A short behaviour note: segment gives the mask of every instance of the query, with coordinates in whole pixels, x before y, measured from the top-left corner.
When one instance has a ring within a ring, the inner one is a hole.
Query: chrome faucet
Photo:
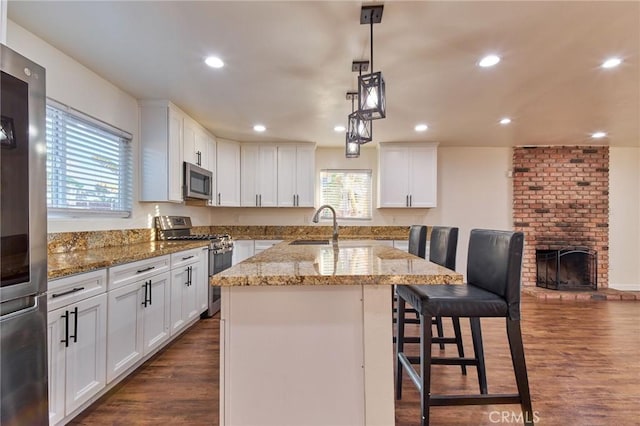
[[[326,208],[327,208],[332,212],[333,218],[333,234],[332,239],[334,243],[337,243],[338,239],[338,227],[336,218],[336,214],[335,209],[331,206],[326,204],[321,206],[320,206],[315,213],[312,219],[312,222],[317,223],[319,222],[319,216],[320,212]]]

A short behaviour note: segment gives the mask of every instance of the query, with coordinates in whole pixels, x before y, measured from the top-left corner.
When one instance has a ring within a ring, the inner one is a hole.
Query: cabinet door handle
[[[182,258],[183,261],[196,257],[193,255],[189,255],[191,256],[183,257]]]
[[[144,285],[141,287],[144,288],[144,299],[143,303],[140,304],[147,308],[148,289],[147,285],[147,281],[145,281]]]
[[[197,157],[197,165],[200,166],[201,166],[201,151],[197,151],[196,153]]]
[[[412,207],[412,195],[409,195],[409,206]]]
[[[409,197],[407,194],[406,197],[405,206],[408,207],[409,205]]]
[[[152,305],[152,280],[150,279],[148,283],[149,293],[149,299],[148,301],[149,305]]]
[[[217,197],[218,199],[218,203],[216,204],[221,205],[221,193],[218,193],[218,197]]]
[[[293,206],[297,205],[296,204],[296,196],[297,195],[293,194]]]
[[[261,194],[259,194],[259,206],[262,207]]]
[[[55,298],[60,297],[65,295],[77,292],[84,290],[84,287],[77,287],[79,288],[74,288],[70,290],[60,293],[55,293],[50,297]]]
[[[299,206],[299,194],[297,194],[296,197],[296,206]]]
[[[256,194],[255,197],[256,198],[255,202],[255,206],[258,207],[258,194]]]
[[[190,285],[189,280],[190,282],[190,267],[187,267],[185,270],[187,277],[186,275],[186,280],[185,285],[188,286]]]
[[[74,343],[77,343],[78,331],[78,308],[77,306],[73,309],[75,310],[69,314],[74,314],[74,334],[72,337],[70,334],[69,338],[73,338],[74,339]]]
[[[60,341],[61,343],[65,343],[65,347],[68,347],[69,345],[69,311],[65,311],[65,313],[60,317],[65,319],[65,338]]]
[[[149,271],[155,269],[155,266],[153,266],[139,270],[137,270],[137,273],[141,273]]]

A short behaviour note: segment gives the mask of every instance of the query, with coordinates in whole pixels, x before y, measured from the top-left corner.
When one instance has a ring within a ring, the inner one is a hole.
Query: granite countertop
[[[53,279],[75,274],[113,266],[120,264],[152,258],[194,248],[204,247],[208,246],[208,241],[182,241],[178,242],[152,241],[152,242],[100,248],[64,253],[49,253],[48,258],[48,279]]]
[[[250,240],[262,239],[289,240],[298,238],[311,239],[331,238],[333,227],[326,225],[312,225],[278,226],[269,225],[263,226],[246,226],[235,225],[231,226],[212,226],[209,233],[227,233],[237,240],[249,239]],[[375,240],[407,240],[410,226],[357,226],[339,225],[339,233],[340,239]]]
[[[384,285],[462,283],[462,275],[403,251],[388,246],[373,240],[344,240],[335,245],[290,245],[291,240],[280,243],[228,269],[210,277],[210,284],[214,286],[273,286],[296,285]]]

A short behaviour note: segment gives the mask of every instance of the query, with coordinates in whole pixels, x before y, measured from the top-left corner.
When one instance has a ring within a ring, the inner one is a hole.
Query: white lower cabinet
[[[139,366],[187,326],[194,323],[196,319],[208,306],[208,246],[165,255],[50,281],[47,291],[49,416],[49,424],[53,425],[66,423],[116,384],[130,371]]]
[[[105,271],[92,272],[50,282],[48,298],[52,301],[48,315],[48,356],[49,378],[49,423],[53,425],[59,422],[94,396],[106,386],[106,333],[107,297],[104,292],[106,279]],[[83,296],[97,292],[101,294],[85,298]]]
[[[205,247],[200,249],[199,258],[199,270],[200,278],[197,284],[197,300],[198,314],[208,309],[209,291],[208,275],[209,259],[208,260],[209,252],[209,247]]]
[[[254,240],[234,240],[234,244],[232,256],[232,265],[239,263],[248,258],[252,257],[254,254]]]
[[[198,316],[201,312],[199,308],[198,297],[199,293],[198,288],[202,283],[203,278],[202,273],[202,266],[200,262],[200,257],[201,249],[194,249],[187,251],[181,252],[171,255],[171,310],[170,320],[171,324],[170,331],[171,335],[178,333],[193,319]]]
[[[167,271],[152,276],[112,290],[108,294],[108,333],[107,380],[110,382],[133,366],[144,356],[150,353],[165,342],[170,337],[170,275]]]
[[[257,254],[283,241],[281,240],[255,240],[254,243],[254,254]]]

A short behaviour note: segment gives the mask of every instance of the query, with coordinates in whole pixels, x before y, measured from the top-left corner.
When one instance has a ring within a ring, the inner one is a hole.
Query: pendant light
[[[372,121],[361,116],[354,108],[354,104],[358,97],[358,93],[349,91],[346,95],[346,100],[351,100],[352,106],[352,111],[348,118],[347,132],[349,141],[360,144],[364,144],[372,141]],[[359,72],[359,76],[368,69],[369,61],[353,61],[352,66],[352,71]]]
[[[371,131],[372,129],[370,120],[363,120],[354,110],[355,106],[354,105],[358,95],[356,91],[350,91],[346,93],[346,99],[351,101],[351,114],[348,115],[348,123],[345,140],[346,158],[357,158],[360,154],[360,145],[371,140]]]
[[[371,73],[359,76],[358,81],[359,108],[358,113],[364,118],[371,120],[386,118],[385,82],[381,71],[373,72],[373,24],[381,22],[383,10],[383,5],[368,5],[361,8],[360,24],[370,24],[370,51]]]
[[[358,158],[360,155],[360,144],[355,142],[351,142],[350,143],[348,134],[345,134],[346,138],[345,149],[345,157],[348,158]]]

